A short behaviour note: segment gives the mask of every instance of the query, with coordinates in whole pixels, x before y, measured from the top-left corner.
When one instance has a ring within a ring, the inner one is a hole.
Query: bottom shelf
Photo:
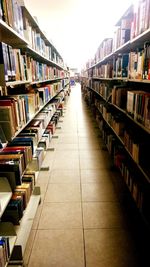
[[[15,228],[17,235],[16,245],[20,245],[22,248],[22,253],[23,255],[26,247],[26,244],[29,237],[33,222],[37,209],[41,199],[40,192],[40,187],[35,187],[32,195],[29,202],[24,215],[20,223],[20,225],[15,227]]]

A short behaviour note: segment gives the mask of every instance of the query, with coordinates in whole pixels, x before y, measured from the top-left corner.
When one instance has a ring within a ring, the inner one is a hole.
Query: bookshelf
[[[86,63],[86,67],[82,71],[82,93],[85,100],[92,110],[96,119],[106,146],[113,159],[114,164],[120,172],[125,183],[139,211],[147,226],[150,226],[149,206],[150,200],[150,174],[149,167],[150,135],[150,127],[148,115],[150,111],[149,107],[150,95],[149,89],[150,75],[149,39],[150,35],[150,15],[149,17],[150,4],[149,0],[138,1],[138,7],[131,5],[116,24],[115,32],[113,38],[105,38],[98,48],[93,59]]]
[[[22,0],[10,1],[2,0],[0,4],[0,90],[0,142],[1,140],[0,155],[0,241],[1,239],[0,250],[8,251],[5,260],[1,258],[3,267],[10,263],[22,264],[22,258],[31,229],[34,218],[41,198],[40,193],[40,187],[36,186],[36,180],[44,158],[45,153],[48,147],[60,116],[63,114],[63,105],[65,97],[70,93],[69,76],[69,68],[65,66],[63,59],[51,41],[48,40],[45,34],[40,28],[37,21],[33,18]],[[20,262],[14,262],[13,255],[16,251],[20,257]]]

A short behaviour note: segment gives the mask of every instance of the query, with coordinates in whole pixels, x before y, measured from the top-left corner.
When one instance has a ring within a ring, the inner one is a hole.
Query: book
[[[4,0],[1,1],[2,13],[2,17],[3,21],[5,21],[8,25],[8,17],[7,8],[6,1]]]
[[[7,81],[8,81],[10,77],[10,71],[11,73],[10,66],[10,65],[8,53],[7,44],[1,42],[0,45],[0,52],[1,58],[0,56],[1,72],[1,77],[4,77],[6,82]]]
[[[26,197],[26,207],[28,203],[30,198],[31,192],[30,184],[28,183],[22,183],[22,184],[16,187],[15,191],[18,191],[20,188],[22,190],[23,188],[26,192],[26,195],[25,193]]]
[[[33,156],[32,162],[28,165],[27,170],[39,171],[42,165],[42,164],[44,157],[44,149],[40,147],[39,146],[36,150],[34,155]]]
[[[22,218],[23,212],[23,203],[21,198],[17,198],[19,199],[11,199],[6,208],[1,218],[1,219],[3,222],[7,221],[11,222],[15,225],[19,225],[20,219]]]
[[[21,146],[20,147],[18,146],[19,147],[13,146],[15,147],[5,147],[0,153],[20,153],[24,155],[25,165],[26,166],[32,159],[32,151],[30,146],[23,146],[25,147]]]
[[[2,154],[1,152],[0,157],[0,161],[12,161],[14,160],[20,162],[21,173],[23,173],[25,169],[25,164],[23,154],[20,154],[16,153],[18,154],[13,153],[9,154]]]
[[[30,146],[32,149],[32,155],[34,153],[34,149],[33,142],[32,138],[26,137],[17,137],[13,139],[11,143],[8,144],[9,147],[16,146]]]

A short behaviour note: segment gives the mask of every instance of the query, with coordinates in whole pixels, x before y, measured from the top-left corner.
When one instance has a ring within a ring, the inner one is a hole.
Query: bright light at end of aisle
[[[63,57],[66,63],[71,67],[81,67],[88,59],[93,57],[98,47],[105,37],[113,37],[114,31],[114,26],[119,19],[127,9],[131,5],[134,0],[127,0],[123,1],[117,0],[94,0],[90,1],[84,0],[43,0],[42,5],[40,0],[25,0],[27,6],[33,15],[37,16],[40,25],[42,29],[46,32],[49,39],[51,39],[58,50]]]

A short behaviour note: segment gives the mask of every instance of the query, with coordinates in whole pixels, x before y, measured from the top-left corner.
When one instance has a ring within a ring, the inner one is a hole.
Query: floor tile
[[[85,241],[86,263],[86,267],[105,267],[109,266],[114,267],[126,267],[128,266],[137,267],[139,266],[138,261],[138,255],[136,251],[135,250],[135,245],[132,240],[129,233],[126,231],[121,229],[117,230],[107,229],[95,229],[93,230],[85,230]]]
[[[37,179],[36,184],[40,185],[41,184],[47,184],[49,182],[50,176],[50,171],[40,171]]]
[[[52,164],[53,164],[54,154],[56,152],[52,151],[48,151],[47,150],[46,155],[42,163],[42,167],[47,167],[51,168]]]
[[[83,215],[84,227],[85,229],[92,228],[121,228],[125,227],[125,218],[121,209],[121,206],[116,202],[83,202]]]
[[[96,143],[93,144],[87,143],[82,142],[84,143],[79,143],[79,149],[83,150],[83,149],[87,150],[88,149],[90,150],[93,149],[91,150],[100,149],[100,144]]]
[[[78,150],[78,143],[69,144],[65,144],[59,143],[59,144],[56,149],[57,150],[67,151],[65,150],[69,151],[68,150],[70,151],[71,150]]]
[[[38,229],[61,229],[78,228],[82,228],[82,218],[81,207],[81,203],[77,202],[75,203],[45,203],[45,205],[43,207],[41,215]]]
[[[112,176],[114,175],[113,172],[112,172],[107,169],[102,169],[98,170],[100,169],[92,170],[87,169],[83,170],[82,168],[81,173],[81,182],[84,183],[98,183],[104,181],[111,183],[111,181],[110,181]]]
[[[51,169],[53,170],[54,169],[58,169],[58,170],[62,169],[65,170],[63,169],[70,170],[79,169],[79,159],[76,157],[69,159],[71,158],[63,158],[62,160],[62,156],[60,159],[55,158]]]
[[[72,143],[78,144],[78,138],[73,136],[71,137],[61,137],[61,135],[58,141],[59,143],[68,144],[74,144]]]
[[[117,197],[114,190],[112,183],[107,182],[103,182],[99,183],[92,183],[82,184],[82,201],[113,201],[117,201]]]
[[[73,170],[75,171],[69,170],[65,170],[61,169],[63,170],[52,170],[50,174],[50,178],[49,182],[52,183],[79,183],[80,181],[80,174],[79,170]]]
[[[84,267],[84,255],[83,238],[83,234],[82,230],[78,230],[72,229],[74,230],[38,230],[36,236],[31,256],[30,258],[29,267],[80,267]]]
[[[81,158],[80,161],[80,166],[81,170],[84,169],[86,170],[87,168],[90,169],[105,169],[110,167],[110,162],[108,162],[104,159],[100,158],[102,159],[98,158],[96,159]]]
[[[49,184],[49,186],[46,193],[45,198],[45,202],[72,202],[81,201],[81,195],[80,188],[80,184]]]
[[[75,158],[79,159],[79,152],[75,150],[69,150],[69,151],[66,149],[63,150],[65,151],[56,151],[55,154],[55,159],[58,160],[60,159],[61,161],[68,160],[68,158],[71,160]]]

